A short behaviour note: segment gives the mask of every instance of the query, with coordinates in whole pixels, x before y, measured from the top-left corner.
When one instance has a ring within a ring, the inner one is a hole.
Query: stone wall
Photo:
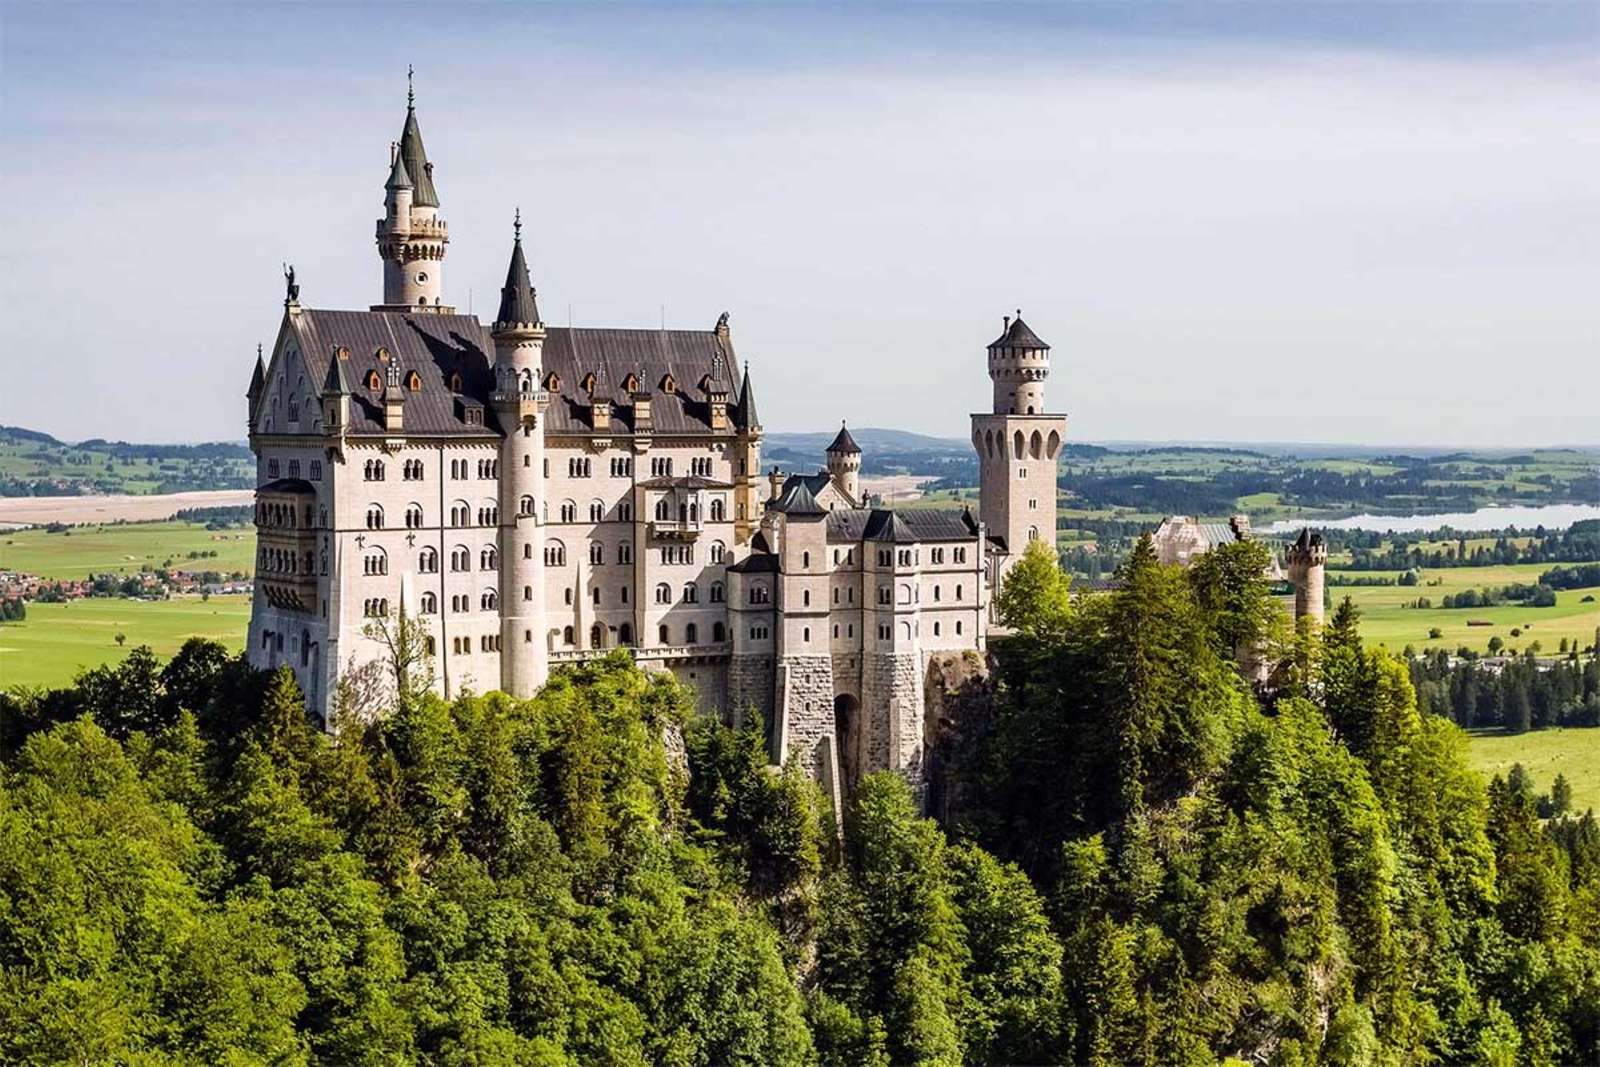
[[[915,786],[919,784],[921,763],[923,703],[919,654],[914,651],[867,654],[863,667],[862,774],[890,768],[905,773]]]
[[[819,742],[834,733],[834,683],[831,657],[826,655],[785,655],[777,664],[776,689],[780,712],[777,750],[774,754],[777,762],[782,762],[791,753],[799,752],[812,774],[820,772],[816,765]]]
[[[963,762],[969,758],[976,740],[988,731],[992,720],[994,691],[991,660],[987,655],[971,651],[931,655],[926,668],[923,730],[926,758],[923,770],[925,812],[947,826],[952,826],[967,804],[962,785]]]
[[[773,736],[773,706],[775,679],[774,659],[768,655],[733,655],[726,668],[728,688],[725,707],[730,725],[738,726],[752,709],[762,716],[767,725],[769,737]]]

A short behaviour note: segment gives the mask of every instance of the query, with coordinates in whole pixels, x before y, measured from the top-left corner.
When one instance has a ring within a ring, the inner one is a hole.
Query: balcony
[[[681,541],[690,541],[696,539],[702,531],[704,523],[696,516],[695,518],[661,519],[653,520],[650,524],[650,536],[658,540]]]

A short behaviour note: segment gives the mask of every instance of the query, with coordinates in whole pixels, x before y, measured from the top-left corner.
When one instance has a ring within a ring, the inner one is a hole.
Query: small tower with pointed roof
[[[732,451],[735,518],[735,544],[748,544],[760,524],[767,495],[761,464],[762,427],[756,409],[750,368],[747,362],[737,397],[732,407],[731,416],[736,435]]]
[[[448,225],[438,216],[439,200],[417,120],[409,69],[407,113],[400,140],[391,146],[390,172],[385,185],[385,216],[377,221],[377,247],[384,266],[383,302],[371,310],[453,314],[455,309],[442,303],[442,263],[448,241]]]
[[[1325,620],[1324,592],[1327,549],[1322,535],[1304,527],[1299,535],[1286,551],[1287,576],[1295,591],[1295,618],[1310,617],[1319,627]]]
[[[980,515],[991,537],[1001,540],[999,566],[993,571],[997,586],[1004,571],[1020,557],[1030,541],[1041,540],[1054,547],[1056,540],[1056,461],[1065,438],[1066,416],[1046,412],[1044,385],[1050,369],[1050,347],[1024,322],[1019,309],[1015,318],[1005,316],[1001,335],[987,346],[987,364],[993,387],[991,412],[972,415],[974,445],[979,455]]]
[[[499,463],[501,657],[501,688],[518,697],[531,697],[549,675],[543,556],[544,464],[544,416],[550,400],[542,384],[543,345],[546,335],[522,248],[520,209],[513,220],[514,239],[506,279],[491,333],[495,351],[492,402],[502,434]]]
[[[834,484],[853,506],[859,507],[864,504],[860,490],[860,473],[862,465],[862,452],[845,425],[842,421],[840,430],[826,450],[827,470]]]

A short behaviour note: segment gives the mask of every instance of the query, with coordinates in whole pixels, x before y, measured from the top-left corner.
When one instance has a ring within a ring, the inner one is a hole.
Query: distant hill
[[[254,459],[246,444],[236,442],[216,442],[193,444],[144,444],[97,439],[74,443],[64,442],[49,434],[15,426],[0,426],[0,496],[66,496],[99,493],[153,494],[186,491],[249,488],[253,483]]]
[[[946,451],[970,449],[972,444],[967,439],[937,437],[900,430],[881,428],[851,428],[850,433],[864,451],[870,448],[880,448],[896,451]],[[823,432],[774,432],[764,435],[767,446],[821,453],[837,434],[837,429]]]

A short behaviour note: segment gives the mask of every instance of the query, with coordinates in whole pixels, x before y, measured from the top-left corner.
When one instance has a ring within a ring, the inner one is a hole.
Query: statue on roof
[[[286,282],[286,303],[299,303],[299,287],[296,281],[296,272],[292,264],[284,264],[283,269]]]

